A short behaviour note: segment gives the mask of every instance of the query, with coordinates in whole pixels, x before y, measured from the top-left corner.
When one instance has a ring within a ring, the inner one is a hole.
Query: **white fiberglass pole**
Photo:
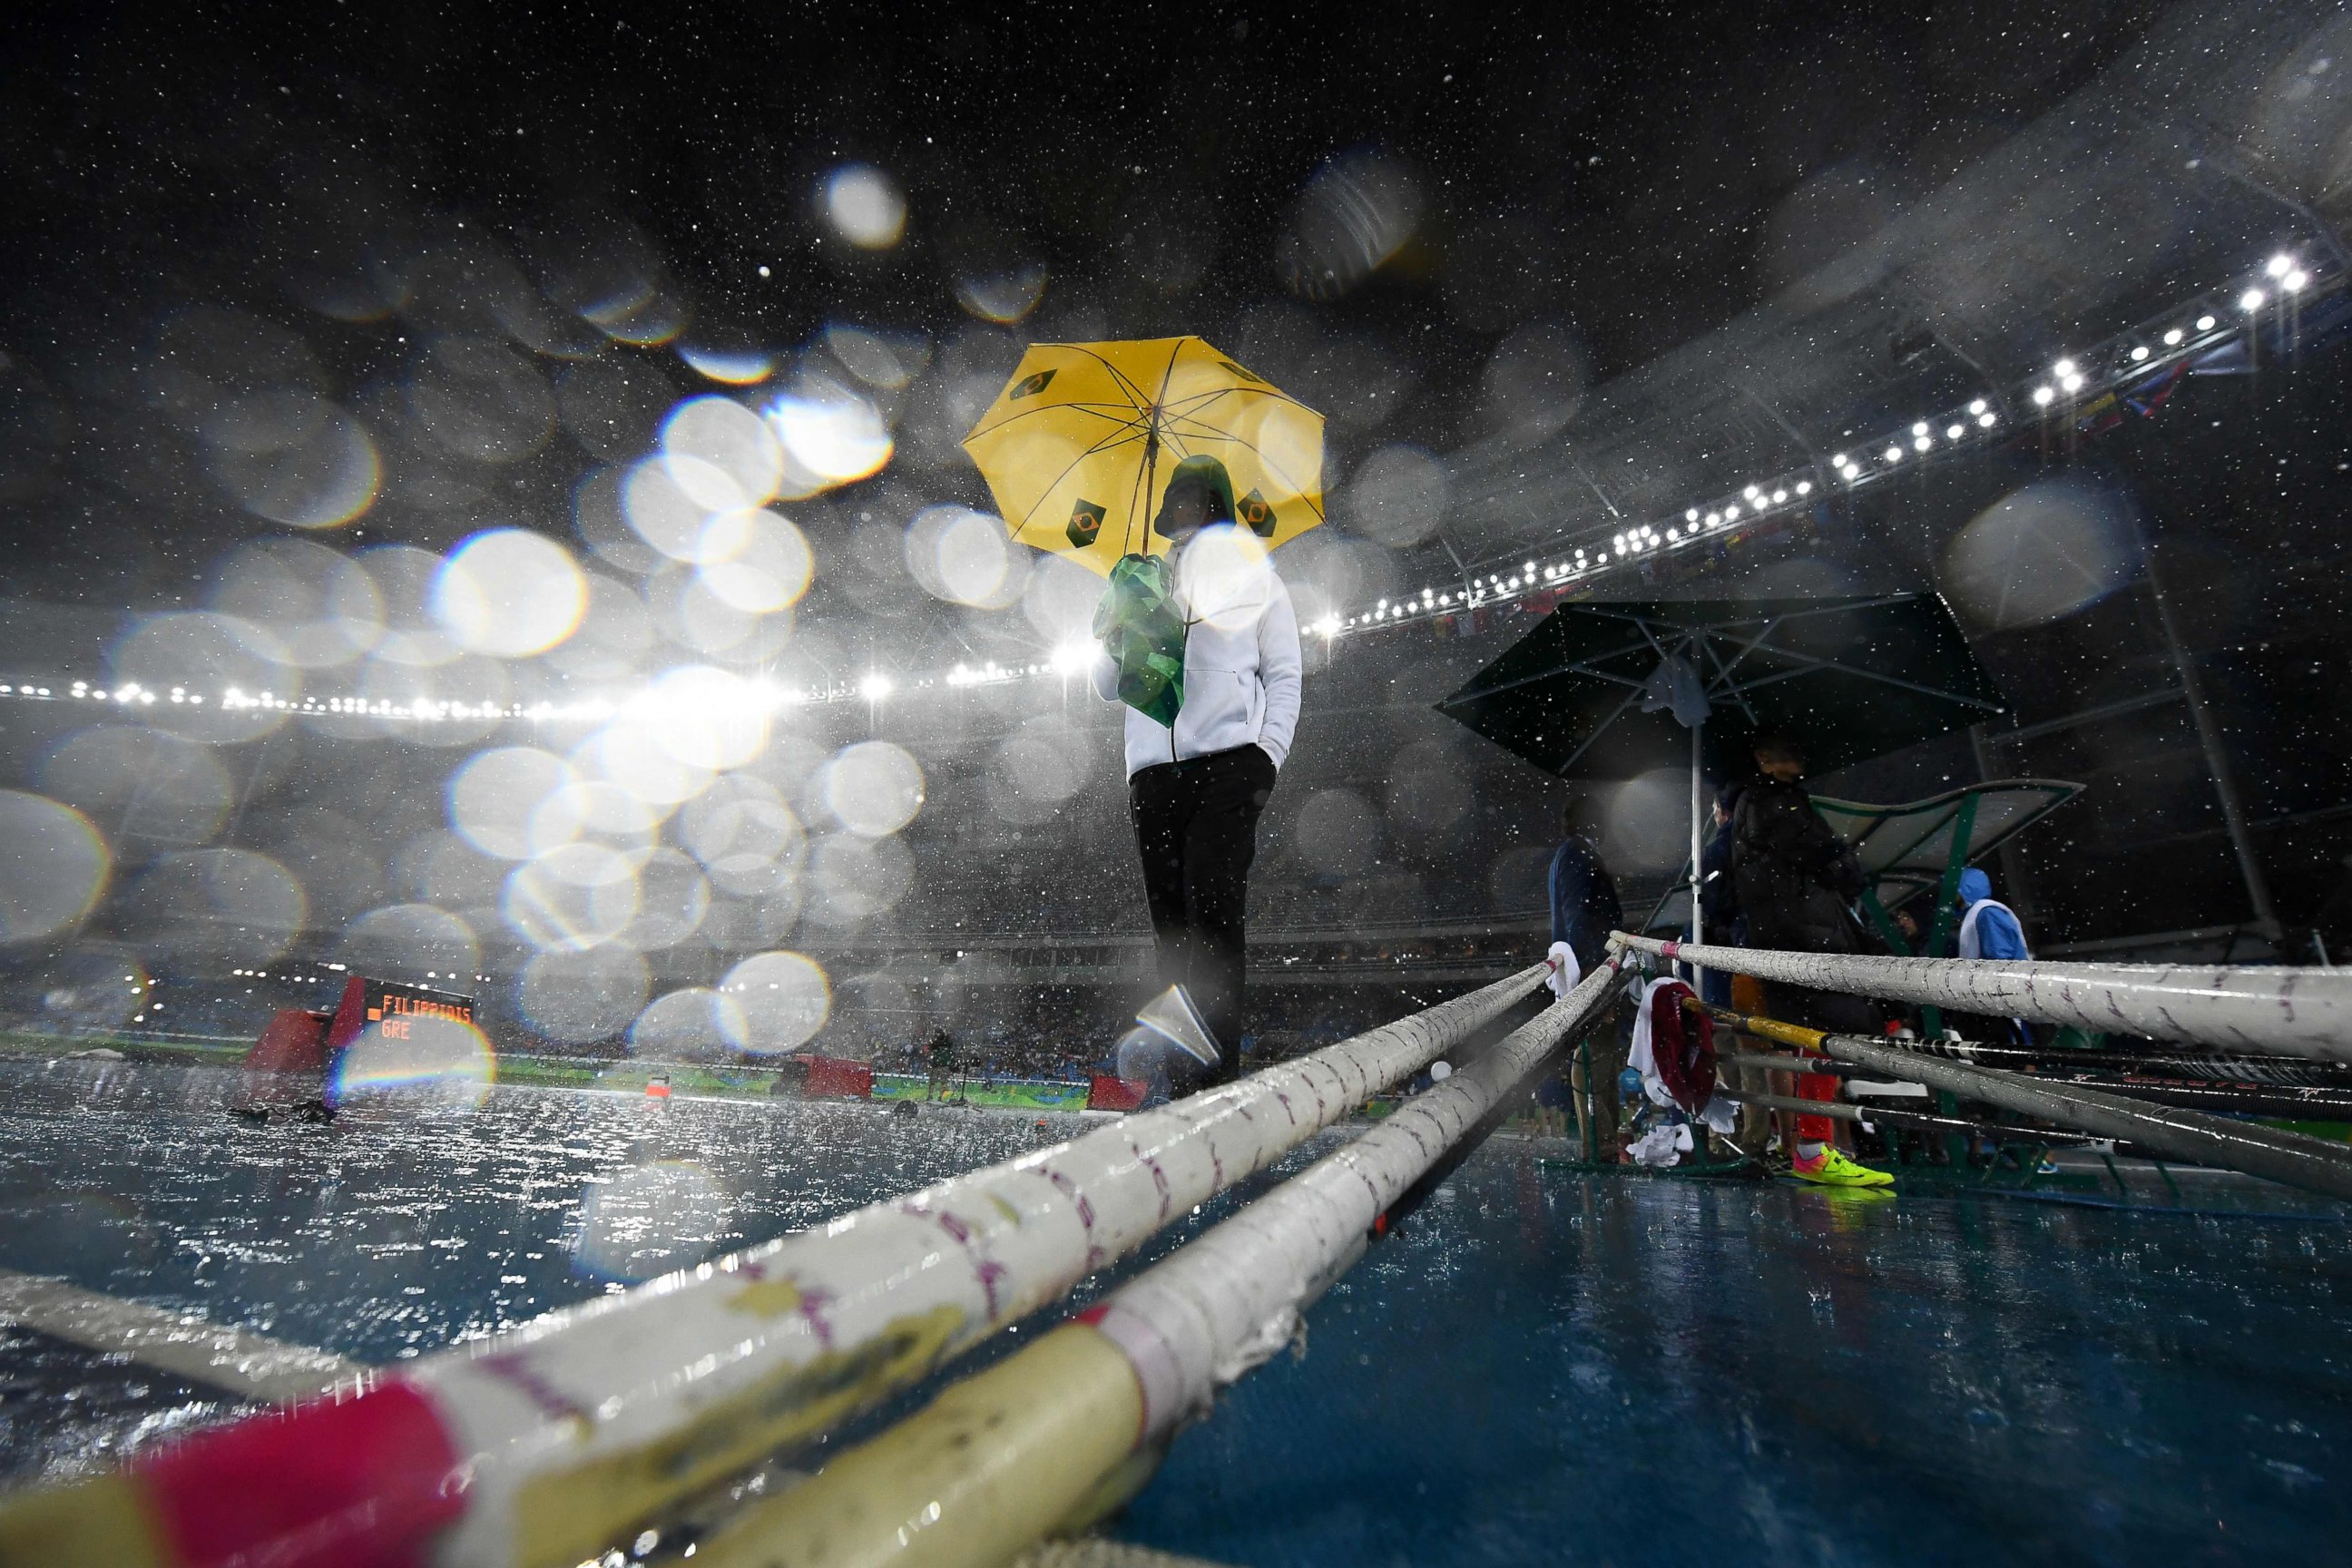
[[[1379,1219],[1558,1048],[1580,1037],[1612,1005],[1617,963],[1612,957],[1553,1006],[1358,1139],[1226,1220],[1065,1325],[993,1367],[947,1390],[929,1407],[833,1461],[813,1480],[746,1509],[698,1543],[698,1561],[721,1568],[996,1568],[1046,1534],[1122,1498],[1118,1483],[1184,1423],[1206,1412],[1214,1394],[1294,1341],[1303,1311],[1361,1256]]]
[[[1670,960],[1692,961],[1773,982],[1988,1016],[2077,1026],[2093,1032],[2352,1061],[2352,972],[2278,966],[2135,965],[1818,954],[1666,942],[1618,932],[1611,944]]]

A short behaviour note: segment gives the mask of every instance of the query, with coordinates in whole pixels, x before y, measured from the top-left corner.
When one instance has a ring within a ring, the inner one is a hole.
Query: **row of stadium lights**
[[[1497,573],[1474,577],[1459,590],[1430,588],[1393,602],[1381,598],[1371,610],[1352,616],[1328,615],[1311,627],[1328,640],[1347,632],[1441,616],[1589,578],[1658,549],[1681,549],[1739,523],[1806,504],[1815,486],[1809,478],[1747,485],[1739,496],[1686,508],[1678,522],[1669,522],[1662,538],[1655,524],[1636,525],[1614,535],[1609,548],[1580,549],[1545,566],[1529,560],[1509,577]],[[2091,386],[2094,371],[2070,356],[2058,359],[2028,395],[2041,411],[2144,377],[2162,363],[2208,352],[2238,331],[2211,310],[2194,306],[2150,341],[2134,341],[2137,334],[2123,334],[2096,361],[2107,365],[2097,387]],[[1918,420],[1878,447],[1832,454],[1828,463],[1849,489],[1863,488],[1936,449],[1939,440],[1948,447],[1987,438],[2002,425],[2001,416],[1985,397],[1938,417]],[[2264,282],[2249,285],[2236,301],[2244,317],[2253,317],[2269,305],[2294,302],[2314,284],[2312,271],[2289,252],[2273,256],[2262,269]]]
[[[281,970],[276,978],[282,982],[319,984],[330,982],[334,976],[326,974],[288,974]],[[273,977],[266,971],[239,968],[231,970],[232,976],[267,980]],[[323,962],[317,966],[341,975],[348,973],[348,964],[336,962]],[[428,970],[425,978],[455,981],[461,978],[454,971],[446,976]],[[478,973],[469,977],[476,982],[489,982],[492,976]]]
[[[1730,528],[1809,503],[1816,485],[1810,477],[1747,485],[1738,495],[1687,509],[1660,534],[1655,524],[1637,524],[1613,535],[1609,548],[1578,548],[1549,564],[1526,562],[1512,574],[1488,574],[1449,591],[1432,588],[1357,615],[1328,614],[1306,628],[1330,642],[1345,633],[1452,614],[1586,579],[1661,549],[1679,550]],[[859,700],[876,708],[903,689],[962,689],[1048,677],[1066,679],[1086,670],[1097,650],[1091,639],[1063,642],[1041,663],[957,665],[940,676],[902,683],[885,672],[870,671],[856,681],[808,689],[766,688],[755,700],[771,710]],[[345,698],[292,700],[231,688],[217,700],[219,708],[432,721],[492,719],[600,722],[620,710],[604,699],[571,704],[469,704],[419,698],[406,703]],[[1832,454],[1828,462],[1849,490],[1864,488],[1937,449],[1938,426],[1946,447],[1991,437],[2003,421],[1988,399],[1978,398],[1937,419],[1918,419],[1879,448]],[[2183,315],[2150,342],[2118,337],[2102,388],[2145,377],[2158,363],[2208,352],[2238,330],[2208,309]],[[2300,298],[2315,279],[2292,253],[2280,253],[2263,268],[2263,284],[2249,285],[2237,299],[2246,317]],[[2072,357],[2061,357],[2028,394],[2037,410],[2083,399],[2095,373]],[[158,694],[132,681],[112,690],[77,680],[68,693],[73,699],[152,706]],[[0,697],[54,699],[48,685],[0,683]],[[205,695],[173,687],[169,701],[202,706]]]

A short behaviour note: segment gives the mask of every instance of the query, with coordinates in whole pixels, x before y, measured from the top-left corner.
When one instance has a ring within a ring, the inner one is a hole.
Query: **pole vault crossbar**
[[[571,1568],[751,1463],[806,1443],[1006,1326],[1051,1303],[1176,1220],[1466,1041],[1536,990],[1553,971],[1540,963],[1473,993],[1240,1080],[784,1237],[423,1359],[357,1397],[231,1423],[141,1456],[121,1471],[0,1500],[0,1562],[58,1568],[319,1568],[411,1560],[446,1568]]]
[[[2133,965],[1819,954],[1664,942],[1617,932],[1609,941],[1617,948],[1790,985],[1832,991],[1995,1017],[2014,1017],[2108,1034],[2197,1044],[2221,1049],[2272,1051],[2352,1063],[2352,973],[2274,966]]]
[[[1580,1039],[1616,1005],[1617,960],[1612,958],[1550,1008],[1355,1141],[1226,1220],[1077,1317],[1003,1363],[947,1390],[931,1405],[831,1463],[802,1487],[748,1507],[698,1543],[698,1561],[721,1568],[845,1568],[919,1563],[929,1568],[998,1568],[1048,1533],[1082,1528],[1133,1495],[1176,1430],[1207,1410],[1215,1394],[1293,1342],[1304,1311],[1361,1256],[1389,1209],[1565,1047]]]

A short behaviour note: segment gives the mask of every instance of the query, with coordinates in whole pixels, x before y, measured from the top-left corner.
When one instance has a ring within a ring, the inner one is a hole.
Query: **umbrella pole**
[[[1150,510],[1153,486],[1156,477],[1156,462],[1160,445],[1156,407],[1147,434],[1146,449],[1147,465],[1142,483],[1140,504],[1146,512]],[[1129,547],[1127,552],[1133,553],[1137,519],[1131,507],[1123,543]],[[1149,554],[1150,522],[1144,521],[1144,553]]]

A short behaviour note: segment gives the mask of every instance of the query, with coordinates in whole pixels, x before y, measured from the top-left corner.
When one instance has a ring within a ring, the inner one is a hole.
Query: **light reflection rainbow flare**
[[[477,1026],[458,1019],[425,1015],[406,1015],[368,1025],[338,1056],[330,1068],[325,1087],[327,1106],[339,1113],[369,1110],[469,1111],[482,1105],[496,1079],[496,1052]]]

